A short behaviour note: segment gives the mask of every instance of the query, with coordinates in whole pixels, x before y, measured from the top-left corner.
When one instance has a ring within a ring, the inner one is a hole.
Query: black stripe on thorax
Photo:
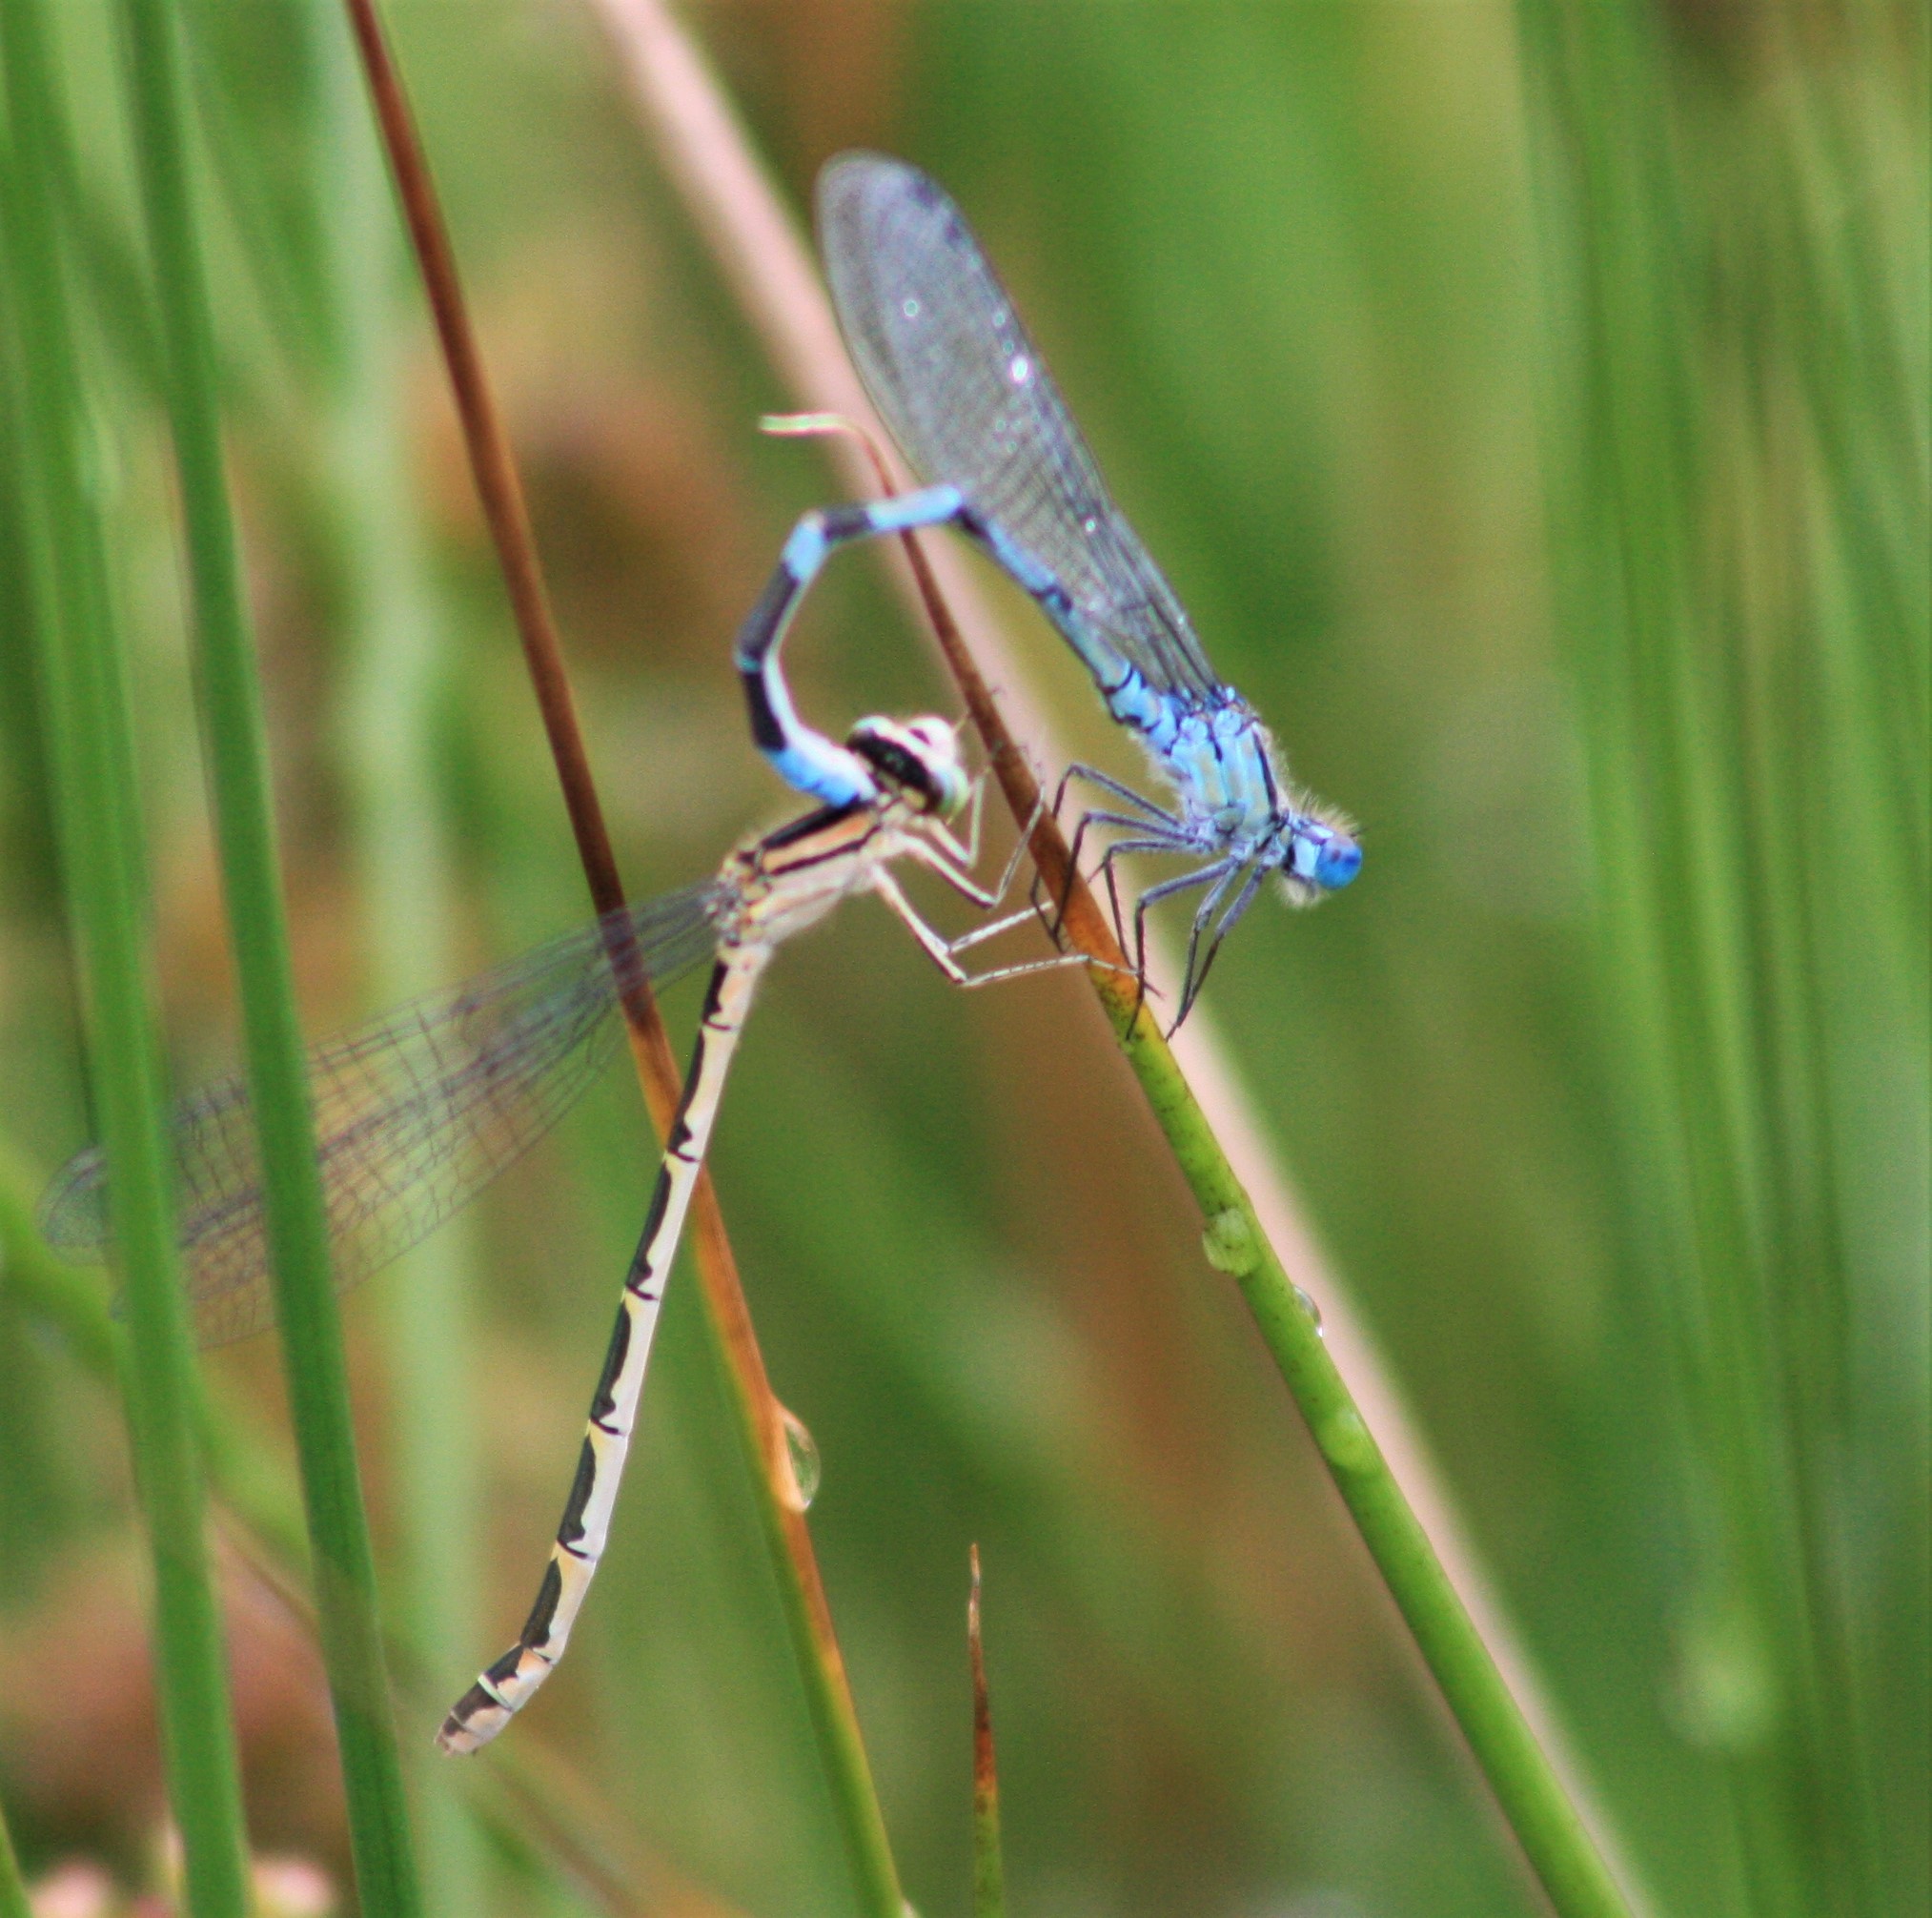
[[[1257,737],[1255,742],[1257,753],[1261,763],[1271,818],[1278,815],[1281,809],[1281,803],[1271,764],[1271,755],[1265,741]]]
[[[758,842],[754,851],[761,854],[784,848],[835,824],[868,810],[870,802],[856,799],[842,806],[824,806],[778,827]]]
[[[755,849],[759,870],[768,879],[775,879],[849,857],[864,848],[882,829],[876,804],[859,802],[844,808],[829,808],[783,829],[758,844]]]

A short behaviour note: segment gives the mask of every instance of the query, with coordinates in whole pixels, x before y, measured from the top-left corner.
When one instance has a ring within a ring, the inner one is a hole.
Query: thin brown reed
[[[517,471],[482,364],[427,160],[372,0],[346,0],[383,139],[437,328],[472,465],[499,561],[596,910],[621,943],[624,895],[576,715]],[[711,1326],[725,1365],[812,1710],[856,1876],[880,1918],[898,1918],[902,1901],[847,1678],[807,1527],[792,1495],[789,1451],[709,1174],[701,1172],[693,1201],[695,1256]],[[622,1004],[641,1085],[661,1137],[668,1132],[681,1093],[681,1078],[661,1017],[640,970],[618,950],[611,955],[623,990]]]

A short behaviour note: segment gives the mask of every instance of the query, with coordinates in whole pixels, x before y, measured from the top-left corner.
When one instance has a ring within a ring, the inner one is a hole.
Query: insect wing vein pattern
[[[1094,461],[1008,296],[952,202],[923,173],[883,156],[856,153],[832,161],[821,178],[818,206],[824,263],[843,329],[868,391],[916,470],[928,481],[953,483],[994,528],[1064,589],[1072,610],[1055,621],[1105,688],[1130,663],[1154,689],[1210,702],[1226,696],[1175,594],[1109,496]]]
[[[453,990],[410,1003],[312,1048],[307,1062],[337,1286],[348,1286],[418,1241],[539,1140],[580,1096],[610,1051],[619,982],[612,950],[660,983],[686,970],[712,950],[721,892],[715,880],[667,895],[566,936]],[[249,1336],[273,1322],[262,1187],[251,1102],[244,1079],[233,1074],[176,1103],[169,1123],[188,1286],[202,1341],[211,1345]],[[55,1177],[40,1211],[48,1241],[70,1257],[103,1257],[112,1248],[105,1159],[91,1146]]]

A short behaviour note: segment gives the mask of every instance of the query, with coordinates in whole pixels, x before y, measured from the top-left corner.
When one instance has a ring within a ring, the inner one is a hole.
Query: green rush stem
[[[1145,1009],[1129,1025],[1116,993],[1103,992],[1116,1034],[1208,1223],[1204,1240],[1210,1261],[1232,1275],[1336,1486],[1528,1860],[1562,1918],[1626,1918],[1629,1908],[1491,1657],[1324,1345],[1312,1314],[1305,1308],[1169,1050]]]
[[[222,459],[212,316],[190,177],[175,21],[167,0],[122,0],[136,147],[164,353],[193,602],[193,622],[214,815],[242,1007],[247,1073],[259,1136],[269,1237],[285,1369],[312,1545],[321,1642],[334,1709],[361,1908],[385,1918],[413,1918],[421,1908],[378,1621],[375,1569],[352,1427],[346,1363],[329,1261],[328,1236],[275,850],[261,705]]]
[[[0,1806],[0,1918],[33,1918],[4,1808]]]
[[[1884,573],[1885,436],[1848,404],[1846,344],[1820,311],[1824,285],[1787,227],[1796,173],[1755,166],[1746,191],[1727,160],[1740,136],[1641,11],[1538,5],[1523,10],[1553,133],[1544,173],[1578,211],[1550,227],[1553,262],[1574,279],[1575,327],[1593,374],[1580,419],[1590,467],[1567,510],[1569,624],[1591,684],[1593,786],[1622,844],[1602,886],[1603,924],[1618,944],[1650,956],[1613,983],[1630,1001],[1617,1025],[1622,1055],[1654,1055],[1626,1092],[1647,1212],[1659,1225],[1660,1315],[1678,1351],[1700,1527],[1698,1602],[1758,1690],[1758,1726],[1719,1746],[1752,1907],[1768,1914],[1854,1905],[1870,1858],[1856,1668],[1832,1564],[1836,1473],[1848,1422],[1848,1286],[1839,1222],[1837,1121],[1822,1062],[1835,1039],[1819,982],[1815,887],[1866,937],[1923,920],[1921,899],[1869,846],[1895,839],[1882,805],[1832,817],[1850,766],[1840,743],[1881,741],[1898,689],[1860,678],[1858,638],[1881,632],[1887,654],[1910,658],[1898,603],[1843,582],[1849,601],[1835,620],[1813,548],[1872,536],[1858,570]],[[1876,913],[1840,885],[1852,868],[1879,875]],[[1838,675],[1840,712],[1869,715],[1866,726],[1832,725],[1823,675]],[[1712,272],[1730,258],[1750,260],[1750,275]]]
[[[1204,1239],[1210,1261],[1232,1275],[1336,1485],[1512,1828],[1557,1911],[1566,1918],[1626,1913],[1628,1908],[1488,1653],[1342,1378],[1171,1054],[1145,1008],[1129,1021],[1130,994],[1102,990],[1116,1034],[1208,1224]]]
[[[1030,830],[1029,847],[1048,897],[1063,901],[1067,940],[1102,962],[1087,973],[1207,1224],[1203,1245],[1210,1263],[1232,1275],[1346,1504],[1519,1845],[1561,1918],[1629,1918],[1630,1908],[1510,1691],[1322,1340],[1315,1318],[1303,1303],[1130,974],[1110,926],[1072,864],[1057,822],[1041,808],[1039,785],[1006,724],[938,590],[916,536],[902,540],[933,629],[1017,824]]]
[[[203,1484],[194,1431],[198,1380],[176,1260],[159,1043],[148,966],[145,850],[138,807],[134,737],[124,663],[112,618],[106,542],[87,465],[87,418],[48,169],[0,152],[9,311],[19,331],[6,383],[28,452],[28,595],[33,608],[59,846],[85,984],[101,1132],[111,1170],[111,1219],[126,1290],[131,1352],[125,1397],[135,1477],[148,1529],[153,1578],[153,1639],[164,1759],[172,1809],[181,1833],[189,1899],[198,1918],[241,1918],[248,1908],[247,1847],[219,1612],[205,1542]],[[58,77],[37,0],[3,0],[0,31],[11,141],[22,155],[49,151],[40,131],[57,116]]]

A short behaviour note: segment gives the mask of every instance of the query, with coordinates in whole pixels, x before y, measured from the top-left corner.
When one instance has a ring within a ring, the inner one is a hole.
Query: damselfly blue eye
[[[1346,887],[1356,875],[1362,864],[1362,853],[1358,843],[1350,837],[1337,834],[1324,845],[1315,863],[1313,877],[1318,885],[1329,891]]]

